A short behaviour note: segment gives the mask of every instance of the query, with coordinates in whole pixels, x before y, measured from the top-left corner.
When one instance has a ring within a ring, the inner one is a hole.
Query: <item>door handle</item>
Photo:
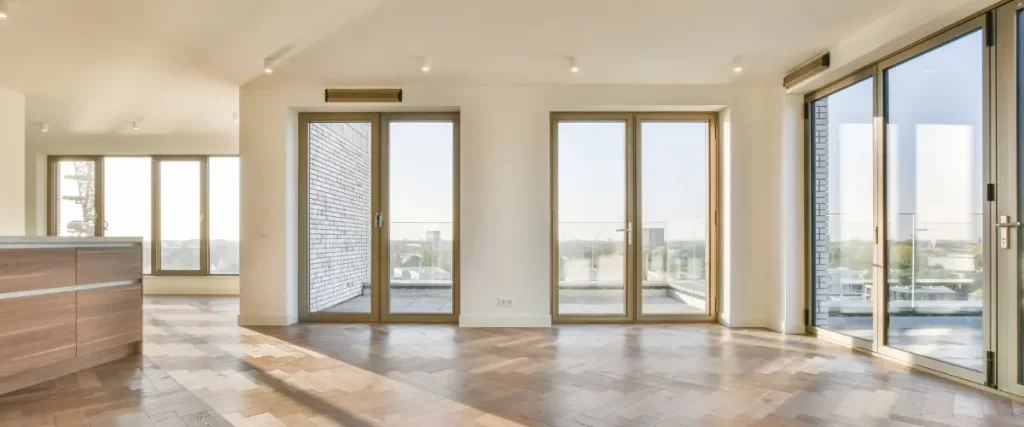
[[[999,217],[999,221],[994,225],[999,229],[999,247],[1002,249],[1010,249],[1010,229],[1020,227],[1021,223],[1018,221],[1011,222],[1010,216],[1004,215]]]
[[[632,232],[633,234],[632,226],[632,222],[627,222],[627,227],[625,228],[620,229],[616,229],[617,232],[626,232],[627,234],[627,245],[632,245]]]

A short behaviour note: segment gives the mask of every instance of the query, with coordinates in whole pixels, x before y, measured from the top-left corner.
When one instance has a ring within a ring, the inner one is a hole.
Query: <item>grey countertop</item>
[[[0,247],[6,246],[17,245],[46,246],[50,245],[67,246],[122,244],[142,243],[142,237],[61,237],[39,236],[0,236]]]

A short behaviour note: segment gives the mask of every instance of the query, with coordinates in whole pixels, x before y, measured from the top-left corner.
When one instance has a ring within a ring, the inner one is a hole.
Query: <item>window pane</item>
[[[813,222],[812,239],[813,255],[811,259],[814,304],[812,325],[866,340],[873,341],[873,273],[874,255],[873,122],[874,78],[869,78],[812,103],[812,158],[813,202],[811,216]]]
[[[209,174],[208,178],[209,186],[209,231],[210,247],[209,251],[210,265],[210,274],[239,274],[239,202],[240,180],[239,157],[211,157],[208,161]]]
[[[159,174],[160,216],[160,266],[161,270],[180,271],[199,271],[201,267],[200,255],[201,239],[201,161],[166,160],[160,162]]]
[[[558,265],[558,312],[563,315],[625,315],[626,189],[626,122],[563,122],[558,124]]]
[[[143,274],[151,274],[151,258],[152,230],[151,223],[152,203],[151,196],[152,160],[147,157],[104,157],[104,234],[108,236],[143,237]]]
[[[55,163],[55,206],[56,236],[95,236],[96,208],[96,163],[91,160],[62,160]]]
[[[641,243],[642,314],[703,314],[707,312],[707,277],[708,247],[707,243],[708,179],[708,124],[703,122],[658,122],[641,122],[641,177],[642,221],[639,238]]]
[[[373,303],[371,282],[372,272],[371,188],[372,184],[372,124],[368,122],[334,122],[330,123],[308,123],[308,134],[308,281],[309,311],[316,312],[371,313]]]
[[[415,313],[452,314],[453,276],[454,126],[452,122],[391,122],[389,128],[389,259],[388,280],[391,313]]]
[[[886,341],[892,347],[978,371],[982,370],[984,281],[987,267],[983,263],[983,205],[984,201],[983,140],[984,80],[983,35],[980,29],[887,70],[888,119],[886,151],[887,229],[886,243],[889,320]]]

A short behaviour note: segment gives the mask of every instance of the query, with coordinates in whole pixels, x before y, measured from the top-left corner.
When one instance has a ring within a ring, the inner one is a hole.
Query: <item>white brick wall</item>
[[[814,272],[813,283],[817,290],[829,290],[830,282],[828,271],[829,265],[829,209],[828,202],[829,180],[828,102],[827,97],[815,102],[812,110],[814,127],[813,132],[812,162],[813,178],[813,239],[814,251],[813,260]],[[816,293],[813,324],[817,326],[826,326],[828,321],[828,314],[824,305],[825,297]]]
[[[371,246],[371,144],[369,123],[311,123],[309,129],[309,160],[308,165],[309,183],[309,295],[311,312],[319,311],[361,295],[370,284]]]

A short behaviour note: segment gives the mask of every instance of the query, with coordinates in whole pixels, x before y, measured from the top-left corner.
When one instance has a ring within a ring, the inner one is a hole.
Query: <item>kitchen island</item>
[[[142,352],[142,238],[87,237],[83,238],[0,236],[0,362],[0,395]]]

